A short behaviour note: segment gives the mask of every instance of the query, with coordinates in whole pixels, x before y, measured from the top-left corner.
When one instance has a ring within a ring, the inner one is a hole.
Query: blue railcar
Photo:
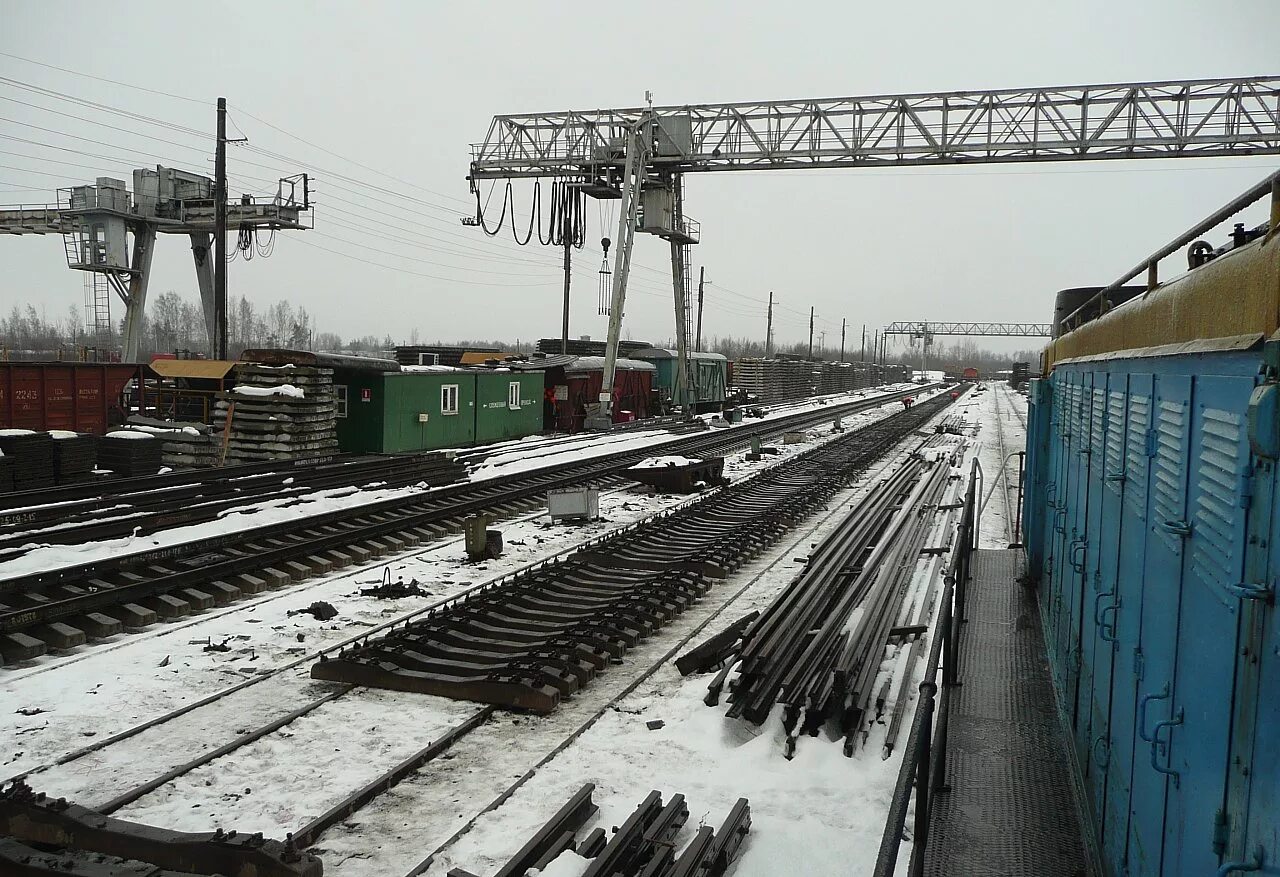
[[[1045,379],[1031,381],[1025,519],[1029,577],[1035,582],[1058,705],[1071,734],[1077,771],[1101,861],[1112,875],[1280,874],[1280,630],[1274,598],[1280,566],[1277,461],[1280,457],[1280,290],[1280,194],[1275,194],[1270,236],[1237,235],[1236,245],[1183,276],[1055,339],[1045,351]]]

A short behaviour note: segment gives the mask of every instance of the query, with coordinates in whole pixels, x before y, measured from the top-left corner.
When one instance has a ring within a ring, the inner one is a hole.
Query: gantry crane
[[[123,180],[101,177],[93,184],[59,189],[57,206],[0,210],[0,234],[63,234],[68,267],[89,273],[95,292],[86,303],[99,325],[109,311],[101,297],[104,282],[120,296],[126,306],[122,353],[124,361],[137,361],[143,327],[143,318],[153,253],[158,234],[183,234],[190,238],[196,273],[211,349],[216,351],[218,335],[214,277],[216,206],[213,179],[196,174],[159,166],[134,170],[132,193]],[[304,211],[310,210],[306,175],[282,179],[274,197],[262,203],[247,196],[226,206],[226,228],[246,230],[306,229]]]
[[[483,141],[473,147],[469,178],[472,186],[485,179],[548,178],[568,181],[589,197],[620,199],[605,374],[595,426],[608,422],[634,232],[653,232],[672,241],[679,388],[688,381],[682,247],[698,237],[683,215],[682,178],[686,172],[883,167],[1280,154],[1280,76],[1267,76],[1024,89],[910,94],[804,100],[654,107],[495,116]]]

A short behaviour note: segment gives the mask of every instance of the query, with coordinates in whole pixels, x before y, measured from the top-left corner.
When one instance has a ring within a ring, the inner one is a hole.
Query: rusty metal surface
[[[321,861],[292,843],[266,839],[261,834],[243,835],[233,832],[184,833],[117,819],[65,801],[52,799],[19,782],[0,792],[0,834],[23,844],[36,844],[57,849],[85,851],[151,864],[159,868],[197,874],[230,877],[322,877]]]

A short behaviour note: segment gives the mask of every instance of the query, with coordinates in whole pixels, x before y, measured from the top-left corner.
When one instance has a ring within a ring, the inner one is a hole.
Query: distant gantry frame
[[[1052,324],[1044,323],[905,321],[889,323],[882,331],[882,335],[907,335],[916,337],[941,335],[964,336],[1026,337],[1050,337]]]
[[[469,181],[527,178],[564,178],[592,197],[620,199],[604,387],[594,424],[607,424],[634,231],[652,232],[671,241],[680,375],[687,380],[683,248],[690,242],[681,202],[683,174],[696,172],[852,168],[1267,155],[1280,154],[1280,75],[1135,83],[629,108],[494,116],[483,142],[472,146]],[[1048,336],[1045,324],[933,323],[922,334]],[[905,324],[901,334],[922,335],[921,323]],[[933,326],[1011,331],[944,331]]]

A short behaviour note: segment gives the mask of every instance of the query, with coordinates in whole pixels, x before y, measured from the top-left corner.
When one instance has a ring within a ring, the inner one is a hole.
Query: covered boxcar
[[[1028,485],[1024,507],[1029,578],[1036,584],[1052,675],[1088,806],[1094,840],[1108,873],[1146,877],[1270,870],[1280,855],[1280,628],[1275,596],[1280,569],[1280,276],[1280,178],[1273,182],[1270,231],[1241,232],[1206,262],[1208,246],[1189,233],[1161,252],[1189,244],[1197,268],[1056,337],[1045,351],[1046,378],[1030,381]]]
[[[136,364],[80,362],[0,362],[0,428],[14,428],[40,431],[54,429],[101,434],[124,422],[128,415],[129,404],[125,397],[126,390],[137,390],[141,380],[140,366]]]
[[[583,430],[588,407],[598,402],[603,386],[604,357],[580,356],[563,368],[566,382],[563,400],[556,389],[557,427],[559,431],[573,432]],[[632,359],[619,358],[616,362],[612,409],[614,423],[645,419],[651,416],[650,401],[657,370],[653,363]]]
[[[688,352],[687,358],[691,375],[694,395],[693,406],[699,412],[719,410],[725,405],[728,380],[728,359],[721,354],[704,352]],[[672,410],[675,404],[678,356],[677,351],[663,348],[644,348],[630,354],[630,358],[650,362],[656,367],[655,388],[663,411]]]

